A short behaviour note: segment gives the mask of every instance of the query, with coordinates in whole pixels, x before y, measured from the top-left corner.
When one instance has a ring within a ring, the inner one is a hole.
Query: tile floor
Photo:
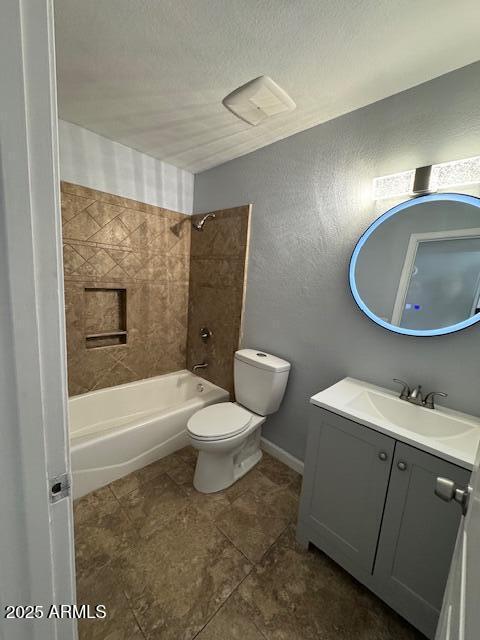
[[[188,447],[78,500],[74,505],[77,564],[77,594],[79,603],[107,605],[108,617],[103,621],[80,621],[80,640],[297,640],[420,640],[422,636],[319,551],[311,549],[307,553],[296,546],[294,536],[301,477],[267,454],[253,470],[233,486],[218,494],[204,495],[194,491],[192,484],[196,452]]]

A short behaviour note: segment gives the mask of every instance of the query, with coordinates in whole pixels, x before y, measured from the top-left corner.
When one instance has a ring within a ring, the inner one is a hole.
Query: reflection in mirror
[[[480,320],[480,200],[472,196],[456,194],[431,194],[407,201],[386,212],[368,228],[355,247],[350,266],[350,285],[357,304],[374,321],[390,330],[411,335],[438,335],[459,330]]]

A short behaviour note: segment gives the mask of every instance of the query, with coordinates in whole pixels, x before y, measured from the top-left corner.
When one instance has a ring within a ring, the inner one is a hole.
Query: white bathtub
[[[218,402],[228,401],[229,395],[227,391],[183,369],[182,371],[91,392],[74,397],[69,400],[71,457],[74,499],[79,497],[175,451],[189,444],[186,429],[188,419],[200,408]]]

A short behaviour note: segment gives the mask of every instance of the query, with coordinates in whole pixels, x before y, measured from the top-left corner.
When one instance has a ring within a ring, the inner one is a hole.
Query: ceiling
[[[71,0],[55,1],[59,113],[60,117],[128,146],[192,172],[200,172],[308,128],[480,59],[480,1],[472,0],[301,0]],[[274,117],[254,127],[238,119],[221,105],[222,98],[234,89],[259,75],[268,75],[293,97],[298,109]]]

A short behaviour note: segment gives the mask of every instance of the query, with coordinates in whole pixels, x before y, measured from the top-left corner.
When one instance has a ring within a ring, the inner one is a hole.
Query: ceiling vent
[[[296,104],[284,90],[280,87],[268,76],[260,76],[236,89],[224,98],[222,102],[224,106],[240,119],[252,125],[256,125],[273,116],[290,111],[292,111],[296,108]]]

